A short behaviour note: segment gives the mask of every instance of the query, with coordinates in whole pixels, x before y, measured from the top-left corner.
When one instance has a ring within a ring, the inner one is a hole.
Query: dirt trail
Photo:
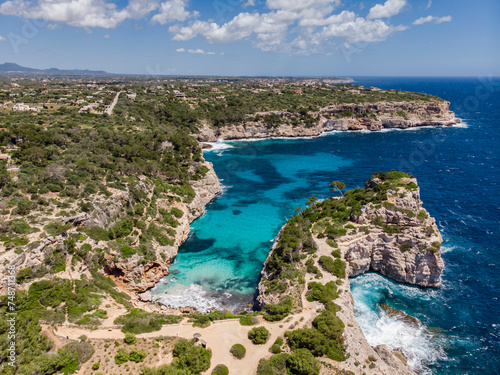
[[[269,358],[272,354],[268,351],[276,339],[281,336],[293,326],[297,328],[303,328],[316,317],[316,303],[311,303],[305,300],[305,290],[302,295],[303,312],[291,316],[284,321],[273,323],[267,322],[261,318],[258,326],[265,326],[270,332],[270,337],[267,343],[263,345],[254,345],[248,338],[248,331],[256,326],[242,326],[238,320],[232,320],[216,321],[206,328],[193,327],[185,318],[180,324],[166,325],[159,331],[137,335],[138,338],[155,338],[161,336],[168,336],[192,339],[195,333],[201,333],[201,339],[207,343],[207,348],[212,350],[211,368],[204,374],[210,374],[215,365],[222,364],[228,366],[230,373],[242,375],[254,375],[260,358]],[[81,328],[59,326],[57,333],[74,339],[84,335],[92,339],[122,339],[126,336],[118,329],[102,327],[96,330],[89,330]],[[247,350],[245,357],[240,360],[233,357],[230,353],[230,348],[235,344],[243,344]]]

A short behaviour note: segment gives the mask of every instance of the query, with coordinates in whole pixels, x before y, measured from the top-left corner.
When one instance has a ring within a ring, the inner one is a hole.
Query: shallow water
[[[443,257],[446,264],[442,287],[429,290],[398,284],[375,274],[366,274],[351,281],[357,318],[371,345],[383,343],[401,350],[407,355],[414,369],[439,374],[461,374],[500,373],[500,304],[498,300],[499,274],[499,171],[499,154],[500,80],[413,78],[361,78],[360,84],[425,92],[440,96],[452,102],[452,109],[467,123],[456,127],[440,128],[429,127],[402,131],[334,133],[318,138],[241,141],[219,144],[204,157],[211,161],[225,188],[223,194],[207,207],[207,214],[193,223],[190,238],[181,248],[172,268],[180,272],[166,277],[154,290],[155,295],[171,306],[194,306],[201,310],[215,308],[243,309],[251,306],[262,265],[279,229],[311,195],[324,199],[329,195],[328,184],[334,180],[344,181],[349,189],[363,185],[373,172],[395,169],[413,173],[418,179],[425,208],[435,217],[444,238]],[[419,329],[414,329],[386,315],[378,308],[382,302],[419,318],[425,325]]]

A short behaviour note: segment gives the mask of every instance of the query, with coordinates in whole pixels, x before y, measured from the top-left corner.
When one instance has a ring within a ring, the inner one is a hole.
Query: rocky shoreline
[[[270,114],[275,115],[285,123],[275,126],[271,126],[262,120],[256,121],[251,117],[242,124],[221,127],[214,129],[205,124],[201,130],[200,134],[196,135],[197,139],[202,142],[215,142],[219,140],[231,140],[257,138],[318,136],[325,132],[358,130],[379,131],[383,129],[405,129],[422,126],[450,126],[461,123],[461,119],[455,117],[455,113],[449,110],[450,103],[446,101],[440,102],[414,102],[346,104],[329,106],[311,114],[318,122],[313,126],[294,125],[289,122],[300,119],[300,115],[296,113],[278,111],[255,114],[262,118]]]

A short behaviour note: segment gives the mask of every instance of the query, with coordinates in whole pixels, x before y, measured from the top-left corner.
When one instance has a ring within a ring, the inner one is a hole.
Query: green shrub
[[[248,337],[252,342],[254,344],[259,345],[264,344],[268,341],[270,334],[268,330],[264,327],[256,327],[251,329],[248,333]]]
[[[100,368],[100,362],[97,362],[92,365],[92,370],[96,371],[97,370]]]
[[[133,309],[127,314],[119,317],[113,322],[116,324],[123,324],[122,332],[135,334],[146,333],[160,330],[163,324],[173,324],[178,323],[182,320],[182,316],[177,316],[160,314],[150,313],[137,309]]]
[[[142,350],[138,350],[132,349],[129,356],[131,361],[138,363],[143,362],[146,356],[146,352]]]
[[[128,333],[125,335],[124,342],[128,345],[132,345],[136,343],[137,341],[137,339],[135,335]]]
[[[241,325],[244,326],[250,326],[254,325],[259,324],[259,320],[258,317],[251,315],[242,315],[239,320]]]
[[[124,349],[120,349],[117,352],[116,356],[115,354],[115,363],[119,365],[125,363],[129,361],[130,357],[129,358],[129,353]]]
[[[291,374],[302,375],[318,375],[321,369],[321,365],[319,361],[315,358],[309,350],[305,349],[298,349],[293,351],[287,361],[287,367]]]
[[[346,263],[340,259],[335,259],[334,261],[331,257],[327,256],[321,256],[318,261],[321,266],[324,270],[329,272],[334,275],[340,278],[345,278],[346,276],[345,271],[346,267]]]
[[[196,374],[203,372],[209,369],[210,365],[211,352],[200,346],[194,346],[195,340],[190,341],[182,339],[174,347],[173,353],[175,360],[175,367],[185,370],[189,370],[191,373]]]
[[[335,282],[331,281],[324,285],[320,283],[315,282],[311,282],[307,285],[309,290],[307,294],[307,298],[310,302],[315,301],[319,301],[324,304],[333,300],[334,299],[338,298],[337,286],[336,286]]]
[[[175,207],[173,207],[170,212],[172,215],[179,219],[180,217],[181,219],[184,214],[183,211]]]
[[[288,316],[291,310],[293,303],[293,298],[287,295],[284,300],[277,304],[273,304],[265,305],[263,309],[264,311],[263,316],[265,320],[273,322],[281,320],[287,316]]]
[[[212,370],[211,375],[227,375],[229,374],[229,370],[228,370],[227,366],[223,365],[224,364],[219,364]]]
[[[246,353],[246,349],[243,345],[239,344],[236,344],[232,346],[230,350],[231,353],[235,358],[240,359],[244,358],[244,357]]]
[[[287,371],[287,362],[291,355],[284,353],[280,353],[282,354],[273,355],[269,360],[263,359],[260,360],[257,370],[257,375],[286,375],[290,372]]]
[[[211,325],[211,320],[209,316],[205,315],[198,315],[193,318],[192,319],[193,323],[193,327],[196,327],[205,328]]]
[[[281,348],[284,342],[283,338],[279,337],[278,337],[273,344],[270,349],[270,352],[274,354],[278,354],[281,353]]]

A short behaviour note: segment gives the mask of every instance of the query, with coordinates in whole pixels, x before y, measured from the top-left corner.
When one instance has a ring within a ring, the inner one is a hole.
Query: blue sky
[[[500,76],[500,0],[371,0],[359,1],[337,0],[127,0],[0,0],[0,62],[13,62],[21,65],[40,68],[83,69],[103,70],[114,73],[153,74],[325,76]]]

